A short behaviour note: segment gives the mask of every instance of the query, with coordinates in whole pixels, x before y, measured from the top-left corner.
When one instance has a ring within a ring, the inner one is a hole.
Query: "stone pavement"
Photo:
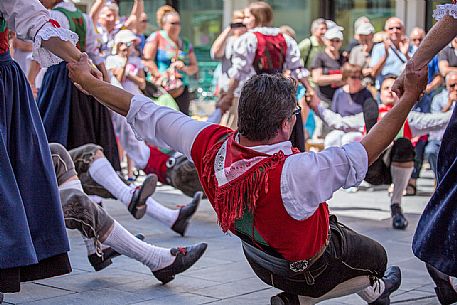
[[[116,201],[106,201],[105,206],[109,213],[133,233],[143,232],[148,243],[169,247],[192,244],[201,241],[208,242],[208,250],[201,260],[192,268],[165,286],[159,284],[148,269],[140,263],[124,257],[115,258],[112,265],[100,272],[94,272],[87,260],[84,245],[78,231],[68,231],[71,244],[70,257],[74,271],[68,275],[23,284],[21,293],[15,294],[5,294],[5,304],[50,305],[77,304],[123,305],[128,304],[143,305],[202,304],[229,305],[252,304],[267,305],[271,296],[279,292],[262,283],[253,273],[244,258],[239,241],[235,237],[222,234],[216,223],[216,217],[208,202],[204,201],[196,214],[185,238],[180,237],[167,228],[146,216],[141,220],[134,220],[123,205]],[[411,250],[411,242],[418,219],[433,189],[433,183],[430,172],[425,172],[426,178],[419,181],[419,196],[405,198],[403,207],[411,224],[406,231],[396,231],[391,228],[390,222],[389,201],[386,190],[362,191],[355,193],[338,191],[329,203],[332,212],[338,215],[340,221],[357,231],[377,240],[383,244],[388,252],[389,263],[401,266],[403,279],[400,289],[393,295],[392,304],[422,304],[427,305],[438,304],[431,279],[427,275],[424,264],[414,257]],[[154,198],[172,208],[187,203],[189,198],[167,186],[160,186]],[[320,303],[329,305],[342,304],[365,304],[356,294]]]

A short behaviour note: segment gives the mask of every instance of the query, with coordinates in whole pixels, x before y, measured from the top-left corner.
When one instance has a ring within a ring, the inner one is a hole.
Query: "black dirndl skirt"
[[[120,171],[120,165],[119,156],[116,139],[112,123],[110,110],[103,105],[96,101],[94,97],[85,94],[81,92],[76,88],[68,77],[68,71],[65,61],[49,68],[44,76],[42,86],[38,95],[37,102],[49,142],[56,142],[62,144],[69,150],[90,143],[96,144],[102,147],[105,155],[112,165],[115,170]]]
[[[18,64],[12,60],[8,52],[0,55],[0,292],[14,292],[19,291],[21,281],[34,280],[69,273],[71,269],[67,254],[69,247],[54,169],[46,136],[31,90],[25,77]]]

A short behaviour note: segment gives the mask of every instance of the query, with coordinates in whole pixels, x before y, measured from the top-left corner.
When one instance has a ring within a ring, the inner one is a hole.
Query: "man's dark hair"
[[[264,141],[272,139],[277,135],[282,123],[286,119],[291,118],[297,103],[295,95],[296,91],[295,82],[291,79],[278,74],[273,75],[269,74],[263,74],[254,76],[245,83],[242,89],[239,101],[238,112],[238,132],[252,141]]]

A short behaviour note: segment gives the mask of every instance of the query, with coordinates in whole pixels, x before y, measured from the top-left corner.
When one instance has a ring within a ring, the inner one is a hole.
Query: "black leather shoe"
[[[132,214],[135,219],[141,219],[145,214],[147,206],[146,205],[146,201],[155,191],[156,186],[158,181],[158,177],[154,174],[151,174],[146,177],[141,187],[137,187],[134,191],[130,204],[128,206],[128,211]]]
[[[408,221],[407,220],[404,216],[402,212],[402,210],[399,204],[395,203],[391,205],[392,225],[394,229],[404,230],[406,229],[408,225]]]
[[[191,246],[174,248],[170,249],[170,253],[174,256],[176,256],[175,261],[170,265],[162,269],[155,271],[153,271],[153,275],[160,281],[165,284],[171,281],[175,278],[175,275],[183,272],[191,267],[195,263],[199,260],[204,253],[207,247],[207,243],[201,243]]]
[[[400,287],[401,283],[401,269],[397,266],[390,266],[386,271],[382,279],[385,285],[384,292],[373,302],[369,305],[390,305],[390,295]]]
[[[452,286],[449,281],[449,277],[432,266],[426,263],[427,270],[436,285],[435,290],[438,299],[442,305],[447,305],[452,304],[457,302],[457,293]]]
[[[196,192],[193,197],[192,201],[184,207],[181,208],[177,219],[171,228],[174,231],[182,236],[184,236],[187,228],[190,222],[191,217],[193,216],[197,209],[202,198],[203,194],[202,192]]]
[[[300,305],[300,303],[297,295],[290,294],[285,292],[282,292],[277,295],[272,297],[271,298],[271,305]]]
[[[90,263],[94,269],[96,271],[100,271],[112,264],[112,263],[111,259],[121,255],[121,254],[114,250],[110,247],[103,249],[103,257],[99,257],[98,255],[94,254],[89,255],[88,258]],[[144,235],[140,233],[135,235],[135,237],[141,240],[144,240]]]

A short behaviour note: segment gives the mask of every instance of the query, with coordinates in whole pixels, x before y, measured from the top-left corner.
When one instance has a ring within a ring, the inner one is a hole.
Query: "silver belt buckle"
[[[289,264],[289,267],[291,271],[296,272],[302,272],[308,268],[309,262],[308,260],[302,260],[300,261],[296,261],[292,263]]]
[[[171,168],[174,167],[175,163],[176,165],[176,159],[173,157],[169,158],[166,162],[166,164],[167,168]]]

